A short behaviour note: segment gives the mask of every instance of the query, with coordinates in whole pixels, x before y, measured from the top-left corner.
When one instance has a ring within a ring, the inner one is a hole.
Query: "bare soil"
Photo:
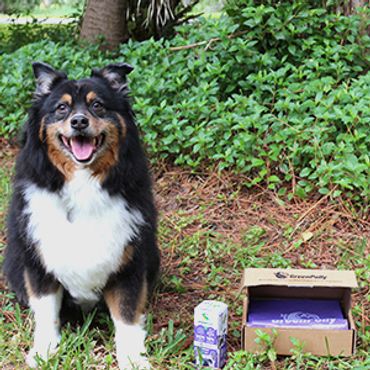
[[[228,173],[220,174],[213,172],[195,174],[175,167],[154,168],[156,197],[161,219],[175,220],[180,208],[187,216],[201,212],[206,219],[206,223],[193,222],[179,232],[170,235],[174,248],[162,252],[162,262],[164,274],[176,275],[180,261],[175,247],[189,235],[203,229],[205,234],[210,228],[222,234],[226,240],[231,241],[243,247],[243,234],[256,225],[266,231],[263,237],[264,245],[258,255],[262,257],[277,251],[291,262],[291,266],[297,268],[307,268],[307,261],[315,268],[334,269],[345,264],[346,269],[359,269],[358,261],[364,258],[363,252],[368,255],[370,248],[370,221],[368,217],[359,217],[351,206],[338,199],[333,202],[329,197],[314,197],[303,200],[295,198],[290,201],[280,199],[273,191],[260,188],[248,189],[242,184],[248,179]],[[191,323],[194,306],[212,293],[221,297],[227,297],[227,301],[234,302],[238,297],[240,273],[232,270],[234,255],[223,261],[224,266],[229,265],[228,278],[233,282],[231,286],[219,286],[214,292],[210,292],[201,282],[200,278],[207,267],[201,259],[194,261],[192,268],[193,272],[185,282],[186,292],[182,294],[167,292],[158,294],[155,298],[153,310],[161,313],[157,323],[158,327],[165,326],[168,319],[174,316],[174,311],[179,312],[178,316]],[[369,284],[362,284],[362,288],[354,293],[354,303],[361,306],[361,313],[362,328],[370,324],[370,303],[365,299],[369,294]],[[240,349],[239,338],[230,338],[231,349]],[[232,311],[230,321],[234,320],[241,324],[240,316]],[[360,252],[358,246],[365,242]]]
[[[351,205],[338,198],[331,200],[328,196],[314,197],[305,200],[294,198],[290,201],[278,197],[273,191],[256,187],[251,190],[244,186],[248,179],[240,175],[212,172],[196,173],[164,164],[158,164],[152,169],[155,187],[155,195],[161,224],[173,231],[158,235],[160,245],[166,246],[162,251],[162,276],[177,276],[184,253],[177,251],[183,240],[197,232],[207,233],[212,230],[220,234],[225,241],[244,247],[243,237],[248,230],[257,226],[264,230],[263,246],[258,254],[262,258],[276,251],[291,262],[292,267],[306,268],[307,264],[320,268],[332,269],[343,266],[348,269],[366,268],[357,264],[364,262],[364,254],[368,254],[370,249],[370,221],[368,215],[361,215]],[[221,285],[211,288],[207,287],[203,279],[207,266],[202,258],[194,259],[191,273],[181,277],[184,292],[173,291],[160,284],[152,304],[152,309],[155,314],[154,333],[167,326],[169,319],[173,319],[176,326],[187,327],[189,338],[184,344],[184,348],[191,344],[191,330],[193,309],[203,299],[212,296],[224,297],[231,302],[237,301],[241,271],[233,271],[234,255],[223,258],[222,264],[231,284],[225,286]],[[364,298],[369,296],[369,284],[361,284],[361,288],[354,293],[354,303],[361,307],[360,321],[363,329],[370,324],[370,302]],[[0,157],[1,167],[10,171],[14,164],[16,148],[0,138]],[[197,217],[183,227],[178,227],[179,212],[189,218],[202,214],[203,222]],[[240,312],[230,312],[230,322],[236,323],[236,327],[240,327]],[[232,351],[240,348],[239,338],[231,336],[229,346]],[[0,229],[0,243],[6,244],[5,231]],[[6,287],[0,276],[0,290],[4,292]],[[0,215],[0,220],[5,218],[4,210]]]

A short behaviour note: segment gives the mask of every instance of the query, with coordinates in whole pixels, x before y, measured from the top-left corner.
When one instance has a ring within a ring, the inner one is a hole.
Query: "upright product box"
[[[244,271],[242,286],[244,297],[242,332],[242,348],[250,352],[257,352],[262,350],[261,345],[256,343],[256,329],[261,330],[270,334],[274,340],[273,346],[277,353],[283,355],[291,355],[292,343],[291,338],[298,339],[303,345],[303,350],[315,355],[350,356],[355,352],[356,335],[355,326],[351,312],[351,289],[358,287],[354,271],[289,269],[265,269],[249,268]],[[276,330],[277,334],[275,338],[272,330]]]
[[[226,342],[227,336],[227,325],[228,309],[226,304],[218,301],[207,300],[200,303],[194,310],[194,348],[196,364],[201,366],[205,366],[209,368],[220,368],[224,366],[226,362],[227,346]]]

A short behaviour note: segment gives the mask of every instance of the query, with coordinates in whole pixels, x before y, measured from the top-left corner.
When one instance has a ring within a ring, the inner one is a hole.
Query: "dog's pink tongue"
[[[73,154],[77,160],[81,161],[89,159],[92,156],[94,149],[93,139],[88,138],[80,136],[81,137],[77,137],[71,138],[70,145],[71,143],[71,149]]]

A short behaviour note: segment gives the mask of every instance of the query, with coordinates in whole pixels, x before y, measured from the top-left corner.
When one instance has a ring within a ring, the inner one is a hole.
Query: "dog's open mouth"
[[[68,138],[60,134],[60,138],[63,144],[70,152],[78,162],[86,162],[90,161],[94,154],[102,145],[104,141],[104,133],[94,137],[83,136],[81,135]]]

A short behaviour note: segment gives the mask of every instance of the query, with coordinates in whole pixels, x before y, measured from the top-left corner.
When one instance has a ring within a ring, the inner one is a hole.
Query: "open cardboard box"
[[[348,321],[348,330],[300,328],[276,328],[277,336],[274,341],[274,347],[277,353],[283,355],[291,355],[292,343],[290,339],[292,337],[297,339],[304,344],[303,351],[322,356],[335,355],[350,356],[355,352],[356,334],[355,327],[351,312],[351,289],[358,287],[354,271],[283,269],[267,269],[249,268],[244,271],[242,286],[244,298],[242,334],[242,349],[251,352],[258,352],[262,350],[261,345],[254,342],[257,337],[255,327],[248,327],[247,322],[250,299],[298,298],[305,299],[332,299],[339,300],[344,316]],[[260,330],[272,334],[272,328],[259,328]]]

